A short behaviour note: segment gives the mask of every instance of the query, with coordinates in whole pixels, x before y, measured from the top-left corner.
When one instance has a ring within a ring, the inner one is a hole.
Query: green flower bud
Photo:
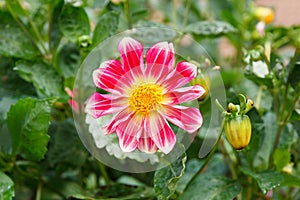
[[[228,142],[232,145],[235,149],[240,150],[247,146],[249,144],[251,137],[251,122],[248,116],[246,115],[236,115],[238,116],[230,117],[226,117],[225,121],[224,128]]]
[[[199,75],[190,82],[191,85],[198,85],[202,86],[205,90],[205,93],[201,96],[200,96],[198,100],[201,101],[205,100],[209,94],[210,88],[210,80],[208,76],[206,75],[200,74],[202,75]]]

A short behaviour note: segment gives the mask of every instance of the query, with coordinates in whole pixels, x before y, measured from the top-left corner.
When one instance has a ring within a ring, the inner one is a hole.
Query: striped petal
[[[137,41],[130,37],[124,37],[120,42],[118,46],[118,50],[121,56],[121,59],[124,71],[126,72],[132,69],[133,68],[137,67],[141,68],[143,65],[143,47],[141,43]]]
[[[146,153],[155,153],[157,151],[157,147],[153,141],[151,137],[150,137],[145,133],[147,132],[143,130],[143,131],[140,138],[139,137],[138,148],[139,150]]]
[[[204,94],[205,93],[205,89],[202,87],[198,85],[196,85],[194,86],[180,88],[173,90],[170,92],[166,93],[166,94],[168,101],[167,103],[170,104],[178,104],[194,100],[198,98]]]
[[[107,125],[106,125],[102,128],[103,132],[105,135],[110,134],[116,132],[116,129],[119,124],[127,120],[133,116],[134,114],[127,108],[125,108],[113,116],[111,120],[109,121]]]
[[[173,70],[174,60],[174,52],[173,43],[161,42],[156,44],[150,48],[149,49],[146,54],[146,68],[145,73],[150,81],[155,81],[153,82],[159,83],[162,81],[164,81],[168,74]]]
[[[143,122],[143,117],[140,115],[134,114],[126,120],[118,124],[116,131],[116,133],[119,139],[119,144],[121,149],[125,152],[130,152],[136,149],[138,145],[138,141],[141,134],[143,130],[142,126]]]
[[[98,69],[94,70],[93,75],[93,79],[94,83],[97,87],[112,93],[118,94],[116,93],[121,93],[122,89],[123,88],[117,87],[117,84],[122,77],[125,73],[122,67],[120,62],[117,60],[109,60],[104,62],[103,62]]]
[[[158,113],[154,111],[150,114],[148,120],[147,118],[146,128],[147,134],[150,135],[154,143],[163,153],[168,154],[174,147],[176,143],[176,136],[171,128],[165,118]]]
[[[203,120],[202,116],[199,110],[200,109],[187,107],[179,106],[165,106],[165,117],[172,123],[181,128],[185,130],[189,133],[193,133],[199,129],[202,126]]]
[[[182,86],[186,84],[196,77],[197,75],[197,68],[194,64],[184,61],[178,63],[176,69],[168,77],[168,78],[163,84],[167,89],[169,91]]]
[[[86,108],[86,112],[94,117],[94,118],[98,118],[102,116],[115,113],[127,106],[126,102],[127,98],[116,96],[111,95],[107,94],[104,95],[97,92],[94,92],[90,97],[87,102]]]

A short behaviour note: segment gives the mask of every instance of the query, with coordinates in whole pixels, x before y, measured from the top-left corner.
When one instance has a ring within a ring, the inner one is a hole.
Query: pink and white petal
[[[133,68],[137,67],[142,68],[143,66],[143,45],[139,42],[130,37],[124,37],[120,42],[118,46],[118,50],[120,54],[123,67],[124,71],[127,72]]]
[[[130,134],[127,133],[123,131],[118,128],[117,127],[116,131],[119,141],[119,145],[120,147],[123,152],[130,152],[134,151],[137,147],[138,145],[138,141],[136,137],[130,133]]]
[[[147,120],[146,130],[148,135],[151,135],[151,137],[156,146],[164,153],[167,154],[173,149],[176,143],[176,136],[173,131],[164,117],[157,112],[153,111],[154,112],[150,113],[149,117]]]
[[[122,88],[117,88],[116,86],[119,81],[125,73],[119,60],[109,60],[104,62],[103,62],[98,69],[94,70],[93,75],[93,79],[94,83],[97,87],[112,93],[120,93],[122,90]]]
[[[113,116],[111,120],[108,123],[108,124],[103,127],[102,130],[104,134],[105,135],[110,134],[116,132],[116,129],[119,124],[127,120],[133,116],[135,114],[128,109],[130,108],[125,108]]]
[[[144,122],[144,118],[142,115],[134,114],[126,120],[118,124],[117,129],[116,127],[116,132],[119,139],[119,143],[121,148],[124,152],[130,152],[136,149],[138,145],[139,138],[143,130],[142,126]]]
[[[86,107],[86,112],[91,115],[95,118],[98,118],[106,115],[115,113],[123,109],[127,106],[128,106],[127,99],[128,98],[123,97],[106,94],[101,94],[97,92],[94,92],[90,97],[87,102]]]
[[[169,92],[164,95],[167,97],[167,104],[178,104],[194,100],[198,98],[204,94],[205,93],[205,89],[199,85],[194,85],[196,86],[185,87],[176,89]]]
[[[155,153],[157,151],[157,147],[153,141],[152,138],[147,135],[145,130],[143,130],[143,131],[140,138],[139,137],[138,148],[139,150],[146,153]]]
[[[167,78],[167,80],[163,83],[164,87],[166,87],[168,91],[178,88],[186,84],[196,77],[197,75],[197,66],[189,62],[183,61],[177,64],[176,68]]]
[[[167,76],[173,69],[174,61],[175,61],[173,44],[171,43],[164,42],[160,42],[156,44],[149,48],[146,54],[146,67],[145,74],[150,77],[148,78],[152,81],[159,83],[164,80]]]
[[[165,110],[164,115],[167,119],[169,121],[179,127],[185,130],[189,133],[193,133],[199,129],[202,125],[203,121],[203,118],[199,110],[200,109],[181,106],[164,106]]]

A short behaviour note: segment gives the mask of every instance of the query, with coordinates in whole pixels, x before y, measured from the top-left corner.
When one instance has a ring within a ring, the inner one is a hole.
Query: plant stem
[[[27,37],[31,42],[39,51],[43,56],[43,53],[38,46],[35,41],[35,40],[27,30],[23,23],[20,21],[14,12],[14,11],[10,6],[9,4],[6,4],[6,6],[8,9],[10,13],[18,25]]]
[[[259,110],[261,101],[262,93],[265,87],[263,85],[259,87],[259,91],[258,91],[256,99],[255,104],[256,109]]]
[[[128,28],[131,29],[132,29],[132,24],[130,12],[129,0],[125,0],[124,5],[124,12],[127,20]]]
[[[185,189],[186,190],[197,177],[206,167],[213,156],[218,147],[219,142],[222,136],[222,134],[224,126],[225,120],[225,116],[222,121],[220,129],[218,133],[218,138],[213,148],[206,158],[206,159],[202,166],[201,167],[194,175],[190,180],[186,186]]]
[[[41,200],[42,189],[43,187],[43,182],[41,181],[40,180],[36,191],[36,196],[35,200]]]
[[[173,19],[174,29],[177,30],[178,29],[177,18],[177,0],[173,0],[173,10],[172,8]]]
[[[186,10],[182,24],[181,28],[182,32],[183,30],[186,25],[188,21],[188,18],[191,5],[192,1],[191,0],[187,0],[187,3]]]
[[[100,161],[99,163],[99,168],[102,175],[107,185],[111,184],[109,183],[111,182],[106,170],[106,168]]]

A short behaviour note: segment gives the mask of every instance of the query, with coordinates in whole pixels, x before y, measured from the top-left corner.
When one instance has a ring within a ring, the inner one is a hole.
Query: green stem
[[[106,170],[106,168],[100,161],[99,164],[99,168],[102,175],[107,185],[109,185],[111,182]]]
[[[225,116],[222,121],[220,129],[218,134],[218,138],[213,148],[209,154],[208,155],[204,163],[201,167],[194,175],[190,180],[186,186],[185,189],[186,190],[197,177],[200,173],[201,174],[206,167],[213,156],[218,147],[219,142],[222,136],[222,134],[224,126],[225,120]]]
[[[182,32],[185,27],[188,21],[188,18],[191,5],[192,1],[191,0],[187,0],[187,5],[186,10],[182,24],[181,28]]]
[[[43,187],[43,183],[44,182],[40,181],[37,188],[36,195],[36,196],[35,200],[41,200],[42,189]]]
[[[262,93],[265,87],[263,85],[259,87],[259,92],[258,90],[257,97],[255,102],[255,106],[257,110],[259,110],[261,101]]]
[[[173,19],[174,29],[177,30],[178,30],[177,17],[177,0],[173,0],[173,10],[172,8]]]
[[[130,12],[129,0],[125,0],[124,5],[124,12],[127,20],[128,28],[131,29],[132,29],[132,24]]]
[[[10,13],[18,25],[27,37],[35,47],[39,50],[42,55],[43,55],[43,53],[40,49],[36,43],[36,41],[35,40],[27,30],[25,26],[23,24],[18,18],[16,14],[15,15],[14,11],[9,4],[6,4],[6,6],[8,9]]]

